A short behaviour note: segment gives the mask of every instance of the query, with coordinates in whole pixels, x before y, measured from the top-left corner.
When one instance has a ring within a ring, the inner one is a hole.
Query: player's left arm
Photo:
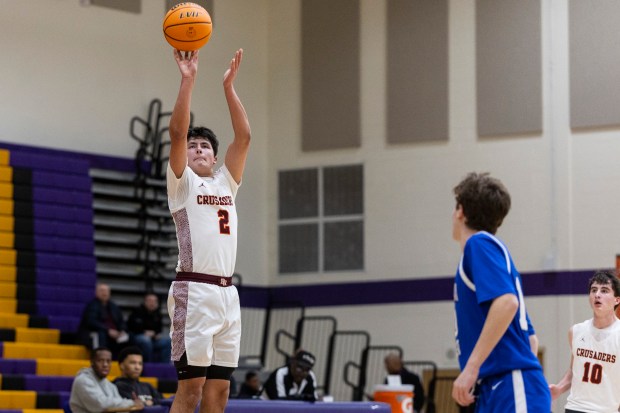
[[[508,293],[495,298],[491,305],[485,322],[480,335],[468,360],[464,368],[455,381],[453,385],[452,395],[455,401],[462,406],[466,406],[474,402],[474,398],[471,391],[478,377],[479,371],[481,366],[495,347],[508,328],[519,308],[518,296]]]
[[[226,100],[228,105],[234,133],[234,137],[233,141],[228,148],[225,158],[225,164],[231,175],[236,182],[240,183],[242,178],[250,143],[251,133],[249,121],[245,110],[234,88],[234,81],[237,75],[242,59],[243,49],[238,49],[231,61],[229,67],[225,73],[223,83]]]

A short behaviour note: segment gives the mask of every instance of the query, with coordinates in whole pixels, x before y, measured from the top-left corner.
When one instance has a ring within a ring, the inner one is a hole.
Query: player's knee
[[[204,384],[204,379],[197,378],[192,380],[179,380],[178,385],[177,391],[175,397],[175,402],[182,404],[185,409],[193,410],[198,404],[202,396],[202,392]]]
[[[233,371],[234,373],[234,368],[230,367],[226,367],[213,365],[207,368],[206,377],[208,379],[214,379],[225,380],[230,381]]]

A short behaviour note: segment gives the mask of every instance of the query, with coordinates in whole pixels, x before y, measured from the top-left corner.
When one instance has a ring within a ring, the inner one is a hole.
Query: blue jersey
[[[506,247],[494,236],[486,232],[478,232],[467,240],[456,276],[454,287],[454,296],[456,316],[456,341],[459,358],[460,368],[464,368],[480,335],[493,300],[505,294],[513,294],[518,297],[519,309],[507,330],[480,368],[479,379],[518,369],[541,369],[538,359],[531,350],[529,337],[534,331],[526,311],[523,298],[520,275],[517,271]]]

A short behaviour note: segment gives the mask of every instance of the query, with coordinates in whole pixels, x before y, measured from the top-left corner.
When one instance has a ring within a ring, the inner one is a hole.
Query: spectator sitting
[[[99,413],[108,409],[113,410],[126,408],[126,411],[133,410],[140,410],[144,408],[142,401],[136,397],[129,399],[125,399],[121,397],[116,386],[107,379],[112,361],[112,355],[109,349],[100,347],[91,351],[91,367],[83,368],[77,373],[72,385],[70,399],[69,403],[72,413]]]
[[[160,405],[162,396],[151,384],[138,381],[143,371],[143,357],[139,348],[135,346],[131,346],[123,349],[119,354],[118,361],[121,372],[121,377],[116,378],[113,382],[118,389],[119,393],[123,398],[130,399],[136,396],[147,406]]]
[[[313,371],[311,370],[315,362],[315,356],[308,352],[303,350],[298,350],[295,355],[291,358],[288,364],[273,371],[265,383],[264,388],[267,397],[272,400],[279,399],[314,401],[318,399],[316,391],[317,383],[316,377]]]
[[[260,393],[260,380],[256,371],[248,371],[245,376],[245,380],[241,385],[238,393],[236,398],[241,399],[246,399],[257,398]]]
[[[106,284],[98,283],[96,287],[95,298],[85,307],[80,324],[78,334],[80,341],[90,349],[101,347],[109,348],[112,352],[113,356],[116,356],[122,345],[128,341],[129,337],[126,331],[126,324],[120,309],[110,298],[110,287]],[[95,333],[93,338],[90,334]]]
[[[389,375],[396,375],[400,376],[401,384],[405,385],[410,384],[414,386],[414,399],[413,404],[414,412],[420,412],[425,402],[425,398],[423,386],[419,377],[414,373],[404,368],[401,356],[396,353],[390,353],[384,358],[385,368]],[[388,382],[387,377],[384,383]]]
[[[162,318],[159,306],[159,300],[157,295],[153,293],[147,293],[144,297],[144,302],[130,314],[128,321],[128,328],[133,341],[142,351],[143,357],[145,362],[149,362],[153,361],[170,363],[171,345],[170,337],[162,333]]]

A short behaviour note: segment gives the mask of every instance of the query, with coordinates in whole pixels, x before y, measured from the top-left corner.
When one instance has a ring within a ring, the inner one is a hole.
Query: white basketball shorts
[[[206,367],[213,365],[237,368],[240,350],[241,327],[240,306],[238,292],[235,286],[223,287],[206,283],[187,281],[173,281],[169,290],[167,307],[171,322],[170,332],[172,344],[172,361],[179,361],[185,351],[187,357],[188,365]]]

